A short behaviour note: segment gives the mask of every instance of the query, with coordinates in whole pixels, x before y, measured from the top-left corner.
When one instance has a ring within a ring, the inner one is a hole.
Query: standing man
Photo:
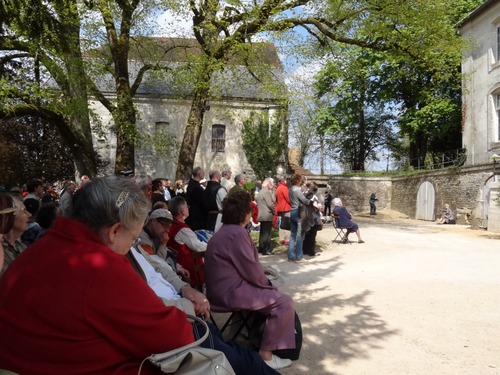
[[[219,170],[210,170],[209,175],[210,181],[208,181],[206,189],[204,193],[204,199],[205,207],[208,213],[207,220],[207,230],[217,231],[222,224],[221,220],[222,216],[222,202],[227,195],[227,191],[221,184],[221,180],[222,176]]]
[[[231,181],[232,172],[230,168],[229,168],[222,170],[221,174],[223,176],[222,177],[220,182],[223,188],[224,187],[228,192],[235,184],[235,183]]]
[[[162,180],[162,184],[164,192],[164,197],[167,202],[172,198],[175,194],[172,188],[171,182],[167,179],[163,178]]]
[[[371,194],[369,199],[370,209],[370,215],[376,215],[376,206],[375,202],[379,200],[376,198],[376,194],[374,192],[372,193]]]
[[[43,185],[42,181],[38,180],[33,180],[29,182],[28,182],[26,186],[27,190],[28,193],[24,199],[27,199],[32,198],[41,201],[44,192],[43,189]]]
[[[73,195],[76,189],[76,185],[75,182],[71,181],[69,182],[68,182],[66,187],[63,192],[60,198],[60,204],[61,212],[64,217],[70,217],[72,216],[73,208]]]
[[[266,178],[262,184],[262,189],[256,198],[258,209],[258,220],[260,224],[259,246],[258,251],[263,255],[272,255],[271,248],[271,235],[274,215],[275,207],[275,198],[272,190],[274,186],[274,182],[272,178]]]
[[[205,172],[200,166],[193,168],[192,175],[189,181],[186,192],[186,198],[189,208],[189,216],[186,220],[187,223],[193,231],[200,229],[206,229],[207,214],[204,205],[204,190],[200,183],[200,182],[205,176]]]
[[[228,194],[231,194],[237,191],[241,191],[246,189],[244,189],[245,180],[243,175],[241,174],[237,174],[234,180],[235,181],[235,185],[228,191]]]
[[[278,186],[276,190],[276,209],[278,216],[278,220],[279,236],[280,244],[288,245],[290,237],[290,230],[285,229],[281,229],[281,222],[286,214],[289,218],[291,208],[290,203],[289,190],[287,186],[285,177],[280,177],[278,180]]]
[[[333,197],[330,191],[326,190],[325,192],[324,201],[324,216],[330,216],[331,214],[331,205]]]

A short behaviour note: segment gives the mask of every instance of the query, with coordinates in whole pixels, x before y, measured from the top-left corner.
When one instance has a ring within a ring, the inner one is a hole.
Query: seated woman
[[[364,243],[361,237],[359,228],[358,224],[351,220],[352,218],[351,214],[347,210],[343,205],[341,198],[334,198],[333,202],[335,206],[333,212],[339,216],[339,224],[341,228],[347,228],[346,234],[344,239],[344,243],[348,243],[348,238],[349,234],[355,232],[358,238],[358,243]]]
[[[142,360],[153,353],[161,353],[194,342],[192,326],[188,321],[185,313],[174,307],[167,307],[134,271],[125,256],[140,232],[150,207],[150,201],[132,181],[117,177],[104,177],[87,182],[76,194],[71,218],[58,217],[54,226],[40,239],[22,253],[0,279],[0,367],[17,373],[58,374],[137,373]],[[151,364],[143,373],[160,373]]]
[[[445,204],[443,210],[442,216],[441,217],[438,221],[437,224],[455,224],[456,222],[452,211],[450,208],[449,204]]]
[[[246,228],[251,218],[250,194],[245,191],[238,191],[226,197],[223,203],[222,227],[216,232],[209,242],[205,256],[205,280],[207,288],[207,295],[213,309],[230,311],[241,310],[250,310],[258,312],[267,317],[259,354],[271,368],[278,369],[290,366],[292,361],[273,355],[272,350],[295,348],[295,315],[293,302],[290,296],[279,292],[276,288],[270,284],[259,261],[258,252]]]

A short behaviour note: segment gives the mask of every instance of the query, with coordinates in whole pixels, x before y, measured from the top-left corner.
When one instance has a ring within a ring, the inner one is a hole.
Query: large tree
[[[336,152],[334,158],[348,170],[364,171],[366,162],[372,160],[377,160],[377,151],[389,147],[393,139],[393,117],[387,83],[382,80],[380,74],[380,69],[384,61],[380,59],[382,53],[350,46],[340,49],[334,58],[328,62],[318,75],[316,84],[319,96],[331,98],[330,105],[317,116],[320,123],[320,131],[327,134],[335,134],[332,146]]]
[[[0,48],[3,52],[1,63],[4,70],[13,64],[19,64],[22,60],[23,70],[16,69],[16,76],[2,79],[0,83],[0,94],[3,104],[0,114],[4,119],[25,116],[35,116],[51,123],[58,128],[67,145],[71,149],[78,173],[92,175],[96,174],[96,161],[92,143],[89,115],[87,105],[87,94],[86,77],[80,45],[80,37],[81,23],[77,0],[54,0],[49,3],[42,0],[13,0],[3,3],[2,12],[5,18],[1,21],[4,27],[0,36]],[[40,86],[40,81],[50,77],[59,89],[56,93],[50,88]]]
[[[201,47],[202,53],[198,67],[192,105],[180,152],[177,173],[177,178],[186,178],[193,164],[201,133],[204,116],[210,96],[210,81],[216,71],[226,68],[229,57],[236,52],[247,51],[253,38],[275,33],[282,37],[288,31],[302,28],[314,41],[323,46],[339,43],[355,45],[382,51],[393,51],[394,55],[416,60],[419,65],[429,67],[436,75],[444,74],[447,64],[445,57],[451,54],[458,57],[461,46],[459,39],[450,22],[450,14],[455,14],[456,8],[446,0],[406,0],[395,2],[391,0],[353,0],[349,1],[341,0],[320,1],[302,0],[264,0],[260,2],[253,2],[205,0],[190,0],[185,3],[191,8],[194,34]]]

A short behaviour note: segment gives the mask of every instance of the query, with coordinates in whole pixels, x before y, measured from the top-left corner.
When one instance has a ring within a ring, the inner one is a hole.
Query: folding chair
[[[256,312],[247,310],[238,310],[230,312],[229,317],[224,323],[220,329],[222,335],[226,329],[232,328],[230,332],[230,341],[234,341],[240,334],[243,334],[243,329],[247,328],[246,329],[246,336],[244,336],[245,341],[248,339],[248,335],[251,330],[251,324],[255,318]],[[214,309],[214,306],[211,306],[212,311],[218,313],[228,313],[228,311],[225,311]],[[210,318],[213,324],[219,327],[212,314],[210,314]]]
[[[339,216],[336,212],[332,214],[333,218],[333,225],[335,229],[337,234],[335,238],[332,242],[333,243],[338,239],[339,239],[338,244],[343,243],[347,243],[351,244],[352,243],[346,239],[349,237],[347,237],[350,232],[351,227],[341,227],[340,225]]]

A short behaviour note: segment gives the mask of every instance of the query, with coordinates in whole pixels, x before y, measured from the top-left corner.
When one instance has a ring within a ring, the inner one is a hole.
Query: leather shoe
[[[266,256],[270,255],[274,255],[274,253],[272,252],[263,252],[265,253],[261,253],[261,255]]]
[[[263,361],[270,367],[276,370],[277,370],[291,366],[292,362],[290,359],[283,359],[273,354],[271,360],[267,361]]]

